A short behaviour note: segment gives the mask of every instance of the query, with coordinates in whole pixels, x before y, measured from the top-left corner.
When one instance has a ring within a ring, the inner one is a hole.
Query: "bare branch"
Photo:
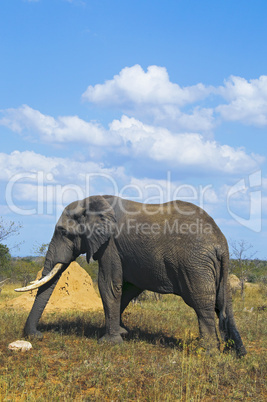
[[[7,240],[9,237],[20,234],[19,233],[20,228],[21,229],[22,226],[19,222],[18,224],[14,222],[10,221],[8,222],[4,221],[2,217],[0,219],[0,243]]]

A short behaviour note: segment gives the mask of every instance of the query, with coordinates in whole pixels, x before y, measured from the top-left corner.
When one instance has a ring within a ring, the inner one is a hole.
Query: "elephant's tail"
[[[222,292],[221,290],[222,296],[222,307],[220,311],[219,318],[219,325],[221,330],[225,332],[227,325],[227,315],[226,315],[228,288],[228,282],[229,262],[229,256],[228,252],[226,255],[225,252],[222,256],[221,261],[221,275],[222,281],[220,285],[222,284]]]

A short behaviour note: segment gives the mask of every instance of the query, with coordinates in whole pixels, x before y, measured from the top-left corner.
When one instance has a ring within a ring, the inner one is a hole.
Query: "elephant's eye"
[[[60,234],[64,236],[67,236],[68,233],[66,229],[62,227],[58,227]]]

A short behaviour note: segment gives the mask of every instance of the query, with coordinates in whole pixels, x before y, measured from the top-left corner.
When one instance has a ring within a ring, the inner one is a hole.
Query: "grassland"
[[[244,301],[238,292],[234,295],[234,307],[236,320],[248,352],[246,358],[238,359],[232,353],[207,356],[203,350],[199,349],[197,341],[198,331],[195,313],[178,297],[167,295],[159,301],[149,299],[128,307],[124,315],[124,321],[130,330],[130,335],[121,346],[99,345],[96,340],[103,333],[104,319],[102,312],[83,313],[73,312],[58,314],[44,315],[39,325],[45,336],[42,341],[32,340],[33,349],[25,353],[12,352],[7,349],[8,343],[21,338],[23,326],[28,313],[0,309],[0,401],[7,401],[189,401],[267,401],[267,388],[265,382],[267,371],[266,357],[267,341],[266,309],[260,308],[266,304],[266,287],[251,286],[246,292]],[[0,302],[14,296],[10,286],[4,288],[0,296]]]

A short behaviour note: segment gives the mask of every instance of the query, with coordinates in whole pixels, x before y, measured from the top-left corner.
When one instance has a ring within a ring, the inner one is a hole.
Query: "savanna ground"
[[[267,401],[266,377],[267,369],[266,359],[267,341],[266,309],[262,308],[266,303],[267,287],[255,285],[246,290],[245,301],[237,291],[234,297],[234,307],[237,324],[248,352],[246,357],[238,360],[233,353],[208,356],[197,345],[198,328],[195,313],[179,297],[168,295],[162,297],[160,301],[155,301],[153,295],[135,305],[129,306],[124,315],[124,321],[131,333],[121,346],[98,345],[97,340],[103,332],[104,318],[102,311],[84,313],[74,312],[44,315],[39,325],[45,336],[42,341],[32,340],[33,350],[24,353],[8,351],[7,347],[9,343],[22,338],[22,330],[28,313],[10,310],[0,310],[0,401],[7,401],[159,401]],[[13,297],[14,284],[4,287],[0,297],[0,302]]]

